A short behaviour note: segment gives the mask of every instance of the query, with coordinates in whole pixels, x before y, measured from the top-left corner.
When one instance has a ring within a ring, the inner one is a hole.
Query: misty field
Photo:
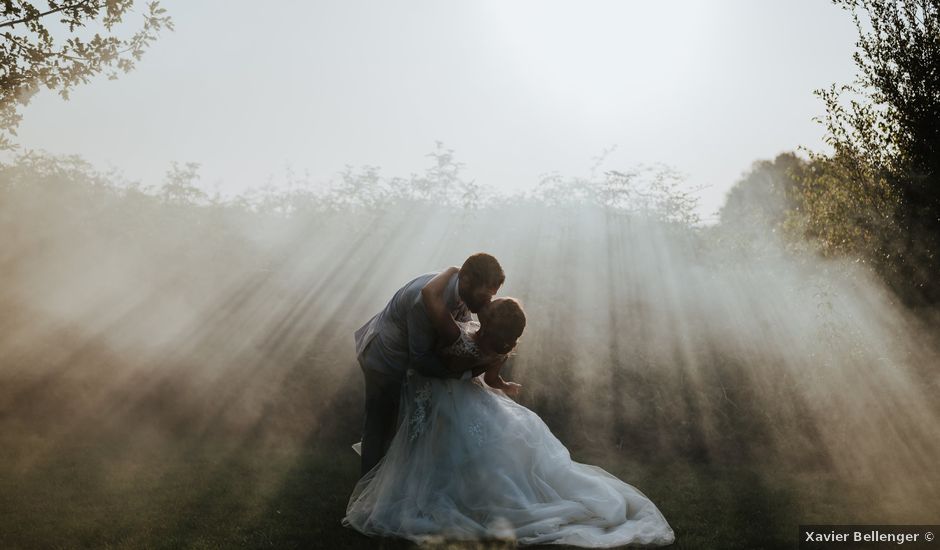
[[[236,438],[157,438],[146,425],[107,428],[99,428],[57,445],[51,457],[24,470],[6,468],[0,479],[0,509],[5,521],[0,543],[5,548],[238,548],[406,548],[414,545],[397,541],[374,541],[340,525],[350,489],[358,477],[357,457],[348,447],[322,442],[296,442],[297,447],[266,449]],[[821,471],[775,471],[734,464],[714,465],[676,461],[668,463],[640,462],[627,450],[602,457],[574,451],[573,457],[599,465],[639,487],[654,500],[680,535],[674,548],[794,548],[796,524],[803,521],[874,521],[881,519],[866,510],[867,495],[837,483]],[[4,440],[4,460],[6,464],[26,448],[35,448],[36,443]]]
[[[192,174],[178,168],[158,190],[124,185],[76,160],[39,156],[1,168],[0,193],[0,547],[11,548],[399,547],[406,543],[373,541],[339,525],[360,466],[350,445],[358,440],[362,419],[362,376],[354,357],[352,333],[406,281],[418,274],[460,263],[469,253],[485,250],[500,259],[508,278],[500,293],[521,299],[530,321],[505,377],[524,384],[520,402],[537,412],[579,461],[601,466],[638,488],[657,504],[677,534],[676,548],[795,548],[799,523],[931,523],[940,505],[937,323],[901,309],[871,274],[852,262],[825,260],[787,250],[770,235],[757,238],[690,223],[688,203],[655,182],[636,195],[637,177],[548,182],[541,194],[489,199],[442,176],[387,182],[354,173],[330,193],[300,190],[235,201],[215,201],[192,186]],[[642,196],[641,209],[621,199]]]

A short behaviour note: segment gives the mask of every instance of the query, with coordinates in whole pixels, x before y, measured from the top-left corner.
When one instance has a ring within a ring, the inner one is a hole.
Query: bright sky
[[[160,35],[133,72],[111,81],[102,77],[76,89],[68,103],[43,90],[25,110],[19,133],[21,145],[61,154],[78,154],[103,168],[118,167],[130,178],[157,184],[173,161],[202,163],[202,186],[231,193],[283,180],[286,167],[325,183],[346,165],[377,165],[388,176],[424,171],[437,139],[454,150],[469,179],[511,191],[536,184],[540,174],[587,175],[594,156],[615,145],[605,167],[623,170],[641,163],[665,163],[686,174],[688,186],[710,185],[701,195],[701,213],[707,220],[721,204],[725,193],[751,164],[802,144],[822,150],[822,127],[810,119],[824,112],[812,90],[853,79],[852,53],[857,35],[848,14],[825,0],[731,1],[515,1],[499,0],[370,2],[359,0],[265,3],[225,0],[194,2],[163,0],[177,29]]]

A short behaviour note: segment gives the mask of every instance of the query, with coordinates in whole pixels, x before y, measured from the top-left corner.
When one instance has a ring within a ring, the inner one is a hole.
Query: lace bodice
[[[441,349],[442,354],[456,357],[479,358],[483,355],[478,346],[474,340],[473,335],[480,327],[479,322],[471,320],[467,322],[456,322],[460,330],[460,334],[457,340],[451,345]]]

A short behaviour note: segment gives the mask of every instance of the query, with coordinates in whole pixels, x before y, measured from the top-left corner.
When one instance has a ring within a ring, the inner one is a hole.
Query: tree
[[[935,179],[940,172],[940,0],[833,0],[850,12],[859,34],[858,48],[853,57],[859,73],[854,84],[816,91],[827,103],[827,126],[830,131],[830,142],[837,150],[844,148],[854,151],[877,168],[905,181],[905,198],[914,206],[926,206],[940,212],[940,183]],[[853,101],[849,111],[836,104],[842,92],[852,92],[866,99],[865,103]]]
[[[746,229],[778,229],[784,222],[787,210],[796,206],[790,198],[791,191],[798,183],[795,179],[796,175],[806,162],[792,152],[778,154],[774,161],[762,160],[754,162],[750,171],[729,190],[719,213],[721,224]]]
[[[897,220],[900,196],[896,189],[885,179],[859,173],[848,168],[854,164],[840,153],[832,157],[816,157],[808,162],[794,165],[790,173],[793,184],[787,190],[788,209],[783,222],[784,231],[795,240],[805,240],[824,256],[840,256],[853,258],[861,263],[870,264],[892,283],[898,280],[897,259],[903,246],[903,232]]]
[[[827,127],[826,142],[833,147],[833,155],[810,153],[815,170],[808,172],[801,199],[807,231],[821,239],[827,249],[836,250],[848,243],[854,252],[868,247],[872,262],[885,268],[882,272],[907,301],[940,302],[940,283],[935,275],[940,271],[940,0],[832,0],[852,15],[859,37],[853,58],[858,71],[854,83],[815,91],[825,102],[826,114],[820,121]]]
[[[56,91],[66,100],[72,88],[103,72],[112,80],[121,72],[128,73],[163,28],[173,29],[172,20],[156,1],[148,3],[141,27],[127,39],[111,33],[133,7],[133,0],[48,0],[43,8],[22,0],[3,0],[0,16],[0,31],[3,39],[0,45],[0,150],[16,147],[10,140],[22,118],[18,111],[43,87]],[[90,25],[102,25],[105,31],[104,35],[96,33],[90,38],[82,38],[77,31]]]

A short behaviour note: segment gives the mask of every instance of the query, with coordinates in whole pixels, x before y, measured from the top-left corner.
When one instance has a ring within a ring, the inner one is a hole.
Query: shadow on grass
[[[798,487],[768,484],[761,473],[744,467],[725,468],[691,463],[674,463],[663,465],[649,465],[608,457],[604,460],[593,460],[573,455],[576,460],[599,465],[638,488],[657,504],[676,532],[677,540],[671,548],[705,549],[712,548],[795,548],[797,524],[815,516],[812,507],[800,501]],[[272,517],[272,510],[288,511],[281,528],[271,524],[256,526],[267,535],[257,541],[278,539],[277,547],[308,548],[412,548],[417,546],[404,541],[369,538],[341,525],[348,497],[358,477],[358,458],[347,446],[329,455],[312,451],[286,475],[281,490],[271,499],[266,517]],[[437,547],[456,548],[506,548],[514,545],[498,542],[481,544],[450,543]],[[557,544],[545,548],[561,548]]]
[[[349,495],[358,478],[358,456],[344,443],[315,439],[300,451],[257,447],[240,442],[172,441],[127,438],[87,436],[69,446],[61,445],[56,456],[23,474],[9,469],[0,470],[0,548],[10,548],[414,548],[407,541],[371,539],[341,525]],[[592,455],[572,449],[573,459],[597,465],[635,486],[655,502],[676,532],[675,548],[699,549],[720,548],[796,548],[798,523],[833,523],[832,518],[847,519],[851,511],[865,505],[861,500],[851,504],[840,500],[843,490],[823,472],[799,471],[792,475],[753,465],[711,465],[679,460],[668,462],[638,459],[627,454],[599,453]],[[447,544],[448,548],[506,548],[510,544]]]

